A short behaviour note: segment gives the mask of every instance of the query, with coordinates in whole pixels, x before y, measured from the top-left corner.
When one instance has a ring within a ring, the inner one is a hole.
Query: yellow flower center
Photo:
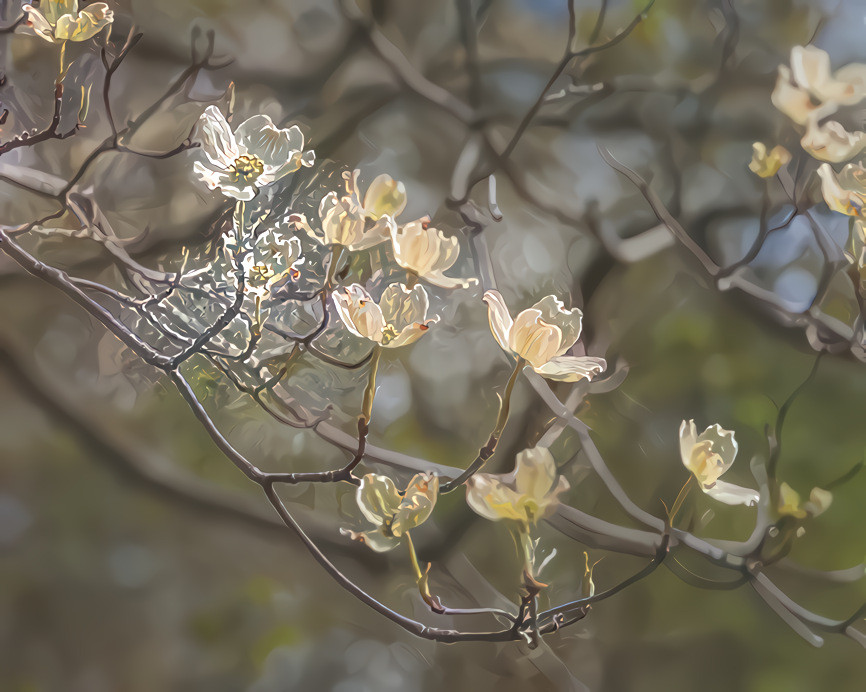
[[[254,156],[243,155],[236,159],[230,173],[234,182],[252,183],[264,172],[264,165],[262,161]]]
[[[383,328],[381,345],[385,346],[397,337],[398,333],[396,329],[393,324],[388,324]]]

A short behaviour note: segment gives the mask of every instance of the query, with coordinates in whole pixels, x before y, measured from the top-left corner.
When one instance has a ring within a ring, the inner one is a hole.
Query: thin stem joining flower
[[[206,160],[194,162],[194,170],[210,189],[220,189],[224,195],[239,200],[250,201],[257,193],[258,189],[269,185],[304,166],[312,166],[315,160],[314,151],[304,151],[304,137],[297,125],[284,129],[278,129],[267,115],[256,115],[245,121],[233,132],[222,113],[214,106],[209,106],[200,118],[200,127],[202,139],[202,151]]]
[[[572,382],[585,378],[590,379],[606,368],[606,360],[597,357],[564,355],[580,339],[582,312],[576,308],[565,310],[562,302],[553,295],[546,296],[532,307],[521,312],[513,320],[501,295],[497,290],[486,291],[483,298],[489,309],[489,323],[494,336],[501,347],[513,355],[526,361],[536,372],[549,379]]]

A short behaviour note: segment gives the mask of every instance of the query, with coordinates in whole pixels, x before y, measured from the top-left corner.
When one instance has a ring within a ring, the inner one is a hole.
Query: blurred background
[[[861,690],[866,674],[864,651],[848,638],[829,635],[820,650],[807,645],[749,589],[699,589],[664,569],[594,607],[587,618],[531,652],[523,643],[442,645],[415,639],[362,605],[328,579],[293,536],[275,525],[266,502],[217,450],[174,388],[64,296],[0,257],[0,688],[14,692],[372,690],[691,690]],[[504,218],[484,230],[500,289],[514,311],[552,292],[584,308],[586,350],[628,374],[620,387],[592,395],[580,411],[612,470],[636,503],[660,517],[685,480],[676,433],[683,418],[736,430],[741,455],[728,480],[750,486],[749,458],[767,454],[765,427],[815,364],[806,330],[780,323],[779,310],[795,315],[812,305],[823,264],[807,224],[797,217],[772,235],[749,267],[749,279],[767,291],[760,300],[735,290],[721,293],[689,254],[669,242],[640,260],[610,248],[659,224],[642,194],[599,157],[598,142],[645,178],[686,230],[722,265],[744,256],[756,236],[764,206],[773,224],[795,208],[782,190],[748,172],[752,141],[783,142],[796,153],[798,135],[769,102],[778,67],[793,46],[812,42],[830,52],[834,66],[863,60],[864,8],[857,0],[658,0],[622,42],[577,60],[565,71],[512,153],[511,175],[497,175],[497,201]],[[224,69],[199,71],[137,131],[132,143],[139,149],[165,151],[183,142],[203,109],[235,82],[235,123],[258,112],[299,124],[322,164],[359,167],[365,184],[384,171],[405,182],[410,197],[404,220],[427,214],[451,234],[465,231],[465,222],[446,200],[455,190],[455,168],[480,169],[466,152],[476,130],[406,88],[339,6],[312,0],[135,0],[115,3],[114,41],[135,27],[145,35],[111,81],[115,118],[134,121],[189,65],[190,45],[215,31],[215,59],[234,58]],[[414,69],[476,109],[495,145],[504,146],[551,76],[566,48],[568,12],[565,0],[435,0],[363,4],[361,10]],[[382,360],[371,442],[446,465],[465,466],[486,438],[510,366],[489,333],[478,288],[432,294],[442,322],[419,343]],[[137,262],[162,269],[177,266],[182,247],[202,248],[223,201],[192,176],[193,152],[162,160],[110,153],[91,166],[78,187],[94,197]],[[802,494],[841,476],[863,458],[865,366],[843,350],[825,357],[787,416],[779,475]],[[495,605],[518,598],[520,560],[506,530],[473,516],[460,497],[448,496],[419,537],[420,558],[434,563],[433,587],[449,605]],[[866,584],[823,581],[808,570],[840,570],[864,562],[866,473],[835,489],[832,509],[808,524],[790,557],[805,570],[773,573],[778,584],[803,605],[829,617],[846,618],[866,599]],[[329,556],[358,582],[401,612],[427,619],[404,554],[375,555],[337,533],[360,525],[350,487],[287,488],[284,499]],[[213,369],[201,366],[193,381],[197,394],[231,441],[270,470],[323,470],[346,459],[311,433],[280,426]],[[0,34],[1,100],[9,113],[0,141],[50,120],[57,48],[19,30]],[[109,131],[96,97],[85,129],[74,137],[13,151],[0,158],[0,216],[4,225],[24,223],[53,208],[4,179],[15,166],[69,179]],[[349,430],[365,383],[363,371],[336,372],[315,361],[302,363],[285,387],[313,403],[334,402],[336,421]],[[40,234],[27,248],[71,273],[121,287],[125,277],[101,246],[88,240]],[[566,432],[553,448],[559,462],[570,461],[568,503],[606,519],[631,525],[579,457],[577,441]],[[692,495],[680,519],[701,536],[742,540],[750,534],[755,512]],[[536,442],[551,419],[529,385],[517,383],[512,418],[494,464],[508,470],[516,452]],[[612,38],[645,9],[644,3],[577,1],[575,49]],[[577,598],[585,547],[544,526],[541,545],[559,550],[546,574],[550,604]],[[859,323],[857,290],[843,273],[820,307],[839,325]],[[613,585],[646,562],[590,548],[598,589]],[[848,219],[827,209],[813,185],[803,184],[802,199],[841,247],[847,241]],[[100,83],[102,67],[95,47],[74,46],[69,80]],[[21,3],[3,1],[0,26],[16,21]],[[686,568],[712,581],[731,577],[699,563]],[[473,273],[467,242],[453,275]],[[489,202],[486,182],[472,192],[481,209]]]

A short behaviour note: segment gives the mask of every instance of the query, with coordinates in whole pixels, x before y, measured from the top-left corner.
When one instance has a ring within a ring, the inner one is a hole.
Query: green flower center
[[[254,156],[243,155],[236,159],[230,173],[234,182],[252,183],[264,172],[264,165],[262,161]]]

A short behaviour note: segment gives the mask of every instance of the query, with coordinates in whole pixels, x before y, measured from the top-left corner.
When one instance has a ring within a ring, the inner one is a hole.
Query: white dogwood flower
[[[286,280],[295,281],[300,275],[297,265],[301,264],[301,242],[296,236],[287,237],[277,229],[269,229],[257,238],[251,250],[243,256],[242,265],[245,273],[247,293],[263,299],[269,296],[275,286]]]
[[[58,44],[67,41],[78,42],[88,40],[97,34],[104,28],[113,22],[114,16],[113,11],[103,2],[92,3],[79,11],[78,0],[41,0],[38,10],[29,4],[23,4],[22,9],[28,16],[26,24],[33,29],[36,34],[47,41]]]
[[[564,354],[579,340],[582,323],[582,312],[576,308],[565,310],[562,302],[553,295],[546,296],[532,307],[522,311],[513,321],[499,291],[491,290],[484,293],[483,300],[487,303],[490,327],[499,345],[509,353],[526,361],[536,372],[549,379],[572,382],[585,378],[590,379],[606,368],[606,361],[601,358],[586,356],[569,356]]]
[[[773,104],[795,122],[805,126],[811,121],[817,121],[835,112],[839,106],[854,105],[866,97],[866,65],[855,63],[850,64],[832,73],[829,55],[824,51],[814,46],[796,46],[791,50],[790,68],[783,65],[779,67],[779,75],[771,99]]]
[[[338,314],[349,331],[358,336],[372,341],[381,346],[393,348],[410,344],[416,341],[429,329],[429,325],[438,321],[438,317],[427,318],[429,300],[426,292],[421,285],[415,285],[411,290],[401,283],[395,283],[385,288],[378,304],[362,286],[354,284],[334,292],[333,299]]]
[[[456,237],[447,237],[442,231],[431,226],[429,216],[399,226],[395,224],[390,228],[395,261],[402,267],[414,273],[430,283],[443,288],[467,287],[477,282],[477,279],[462,279],[445,276],[443,272],[453,266],[459,254],[459,244]]]
[[[550,515],[559,503],[559,495],[569,489],[569,482],[558,474],[552,454],[547,447],[534,447],[517,453],[515,469],[507,474],[476,473],[466,481],[467,503],[476,513],[485,518],[496,521],[504,519],[518,521],[526,528]]]
[[[730,468],[736,458],[738,447],[733,431],[726,430],[715,424],[708,427],[698,436],[694,420],[684,421],[679,428],[680,451],[682,463],[695,477],[704,493],[723,503],[731,505],[756,505],[760,497],[757,491],[718,480],[720,476]]]
[[[284,129],[278,129],[267,115],[256,115],[243,122],[234,133],[220,110],[214,106],[209,106],[200,118],[202,148],[206,161],[195,161],[194,170],[210,189],[220,189],[224,195],[243,201],[252,200],[259,188],[266,186],[303,166],[312,166],[315,159],[314,151],[303,151],[304,137],[297,125]]]
[[[831,210],[837,211],[850,216],[864,216],[864,204],[866,204],[866,168],[858,164],[848,164],[837,174],[829,164],[824,163],[817,169],[822,183],[822,193],[825,201]]]
[[[359,508],[366,519],[375,526],[374,530],[359,533],[341,528],[341,533],[366,545],[376,552],[386,552],[396,547],[404,535],[424,522],[430,516],[438,497],[439,478],[434,474],[424,473],[417,474],[411,479],[404,492],[399,492],[391,478],[371,472],[363,477],[356,493],[356,498]]]
[[[860,153],[866,146],[866,133],[861,131],[849,132],[837,121],[828,121],[820,125],[814,122],[810,122],[807,130],[801,141],[802,148],[813,157],[822,161],[838,163],[849,160]]]
[[[360,171],[356,169],[352,172],[344,172],[345,194],[339,195],[333,191],[327,194],[322,200],[319,207],[320,229],[314,229],[303,214],[294,214],[288,219],[321,244],[328,246],[339,245],[354,251],[369,248],[388,239],[396,223],[393,219],[402,212],[406,205],[406,192],[403,183],[395,180],[386,174],[381,174],[374,179],[361,199],[358,181]]]

